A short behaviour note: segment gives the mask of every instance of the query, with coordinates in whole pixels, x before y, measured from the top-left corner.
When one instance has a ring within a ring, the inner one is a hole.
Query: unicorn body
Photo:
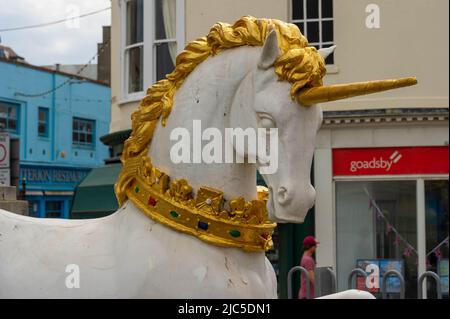
[[[235,248],[219,248],[203,242],[191,236],[179,233],[153,221],[140,212],[131,202],[127,202],[122,208],[113,214],[104,218],[88,220],[47,220],[25,217],[2,211],[0,229],[1,236],[0,249],[1,253],[0,272],[0,298],[276,298],[276,279],[271,265],[266,259],[263,253],[247,253]],[[79,289],[71,279],[74,274],[70,265],[79,265]]]
[[[227,128],[278,128],[278,169],[275,174],[263,175],[270,190],[268,208],[270,221],[279,222],[302,222],[308,210],[314,203],[315,192],[310,183],[310,171],[316,135],[322,120],[322,110],[315,105],[304,107],[291,97],[305,85],[309,93],[299,99],[308,103],[317,98],[317,91],[311,90],[319,81],[324,71],[323,58],[332,50],[305,49],[300,56],[298,51],[279,50],[288,47],[286,40],[293,41],[296,50],[306,41],[295,27],[275,20],[258,20],[246,16],[235,25],[254,24],[246,30],[251,33],[258,26],[261,33],[256,37],[261,44],[248,41],[251,46],[237,45],[214,56],[202,57],[202,61],[189,71],[174,93],[172,111],[165,109],[149,120],[156,121],[162,116],[165,126],[159,123],[150,129],[151,134],[145,132],[148,122],[145,112],[134,116],[133,121],[141,121],[139,125],[133,124],[133,133],[125,148],[123,159],[125,167],[116,188],[121,207],[117,212],[104,218],[85,220],[62,220],[29,218],[0,210],[0,298],[259,298],[277,298],[277,285],[275,273],[263,250],[250,252],[237,248],[212,245],[192,236],[160,224],[145,215],[138,206],[125,195],[129,182],[137,172],[127,169],[130,158],[137,155],[151,158],[151,163],[173,178],[188,180],[194,192],[205,185],[222,191],[226,199],[242,197],[249,201],[257,197],[256,186],[256,170],[263,166],[261,159],[254,163],[190,163],[174,164],[170,158],[170,134],[176,127],[183,127],[192,132],[193,120],[201,120],[202,127],[213,127],[222,132]],[[232,35],[232,40],[237,41],[234,27],[218,25],[219,34]],[[230,145],[236,156],[247,159],[252,155],[234,144]],[[207,47],[205,42],[192,43],[192,54],[200,52],[199,46]],[[182,55],[174,74],[184,67],[182,62],[189,59]],[[302,79],[297,71],[297,64],[301,64],[302,72],[309,72]],[[266,25],[274,25],[277,29],[269,33]],[[308,56],[318,64],[308,64]],[[284,73],[289,81],[279,81]],[[146,111],[145,98],[140,108]],[[371,91],[371,86],[364,85],[364,90]],[[140,149],[132,143],[141,143]]]
[[[1,254],[0,271],[0,297],[61,298],[277,298],[277,284],[274,269],[263,252],[245,252],[239,249],[216,247],[157,223],[143,214],[130,200],[113,215],[97,219],[75,220],[42,219],[25,217],[0,210],[0,250]],[[153,163],[172,175],[189,180],[194,189],[204,184],[220,189],[230,197],[243,195],[250,199],[256,197],[256,167],[250,164],[192,164],[174,165],[169,157],[169,134],[174,127],[192,127],[192,119],[201,119],[204,126],[224,128],[228,125],[229,116],[223,117],[224,112],[230,114],[233,97],[249,69],[254,68],[261,52],[261,47],[243,47],[225,52],[204,62],[195,70],[176,94],[174,109],[165,127],[159,127],[155,132],[150,153]],[[66,288],[66,280],[72,274],[66,271],[67,265],[79,265],[80,288]],[[238,74],[235,80],[224,78],[222,74]],[[289,99],[288,93],[284,92],[284,99]],[[284,83],[288,91],[290,84]]]

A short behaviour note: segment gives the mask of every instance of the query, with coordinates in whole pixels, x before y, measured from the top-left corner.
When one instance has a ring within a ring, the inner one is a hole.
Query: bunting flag
[[[438,260],[440,260],[442,256],[442,254],[440,248],[438,247],[434,252],[434,254]]]
[[[412,255],[412,251],[410,247],[406,247],[403,253],[404,256],[406,257],[410,257]]]
[[[390,223],[388,219],[383,213],[376,203],[371,197],[367,189],[364,189],[366,194],[369,199],[369,208],[372,208],[375,213],[378,220],[383,220],[386,225],[385,232],[387,236],[389,234],[394,231],[395,235],[394,245],[398,246],[403,243],[405,247],[403,252],[403,256],[407,258],[412,256],[413,252],[417,257],[418,253],[417,250],[402,236],[400,234],[398,230]],[[432,254],[438,259],[442,258],[441,246],[445,244],[449,248],[449,235],[447,237],[426,254],[427,268],[429,263],[428,257]]]
[[[434,254],[436,258],[440,259],[442,256],[442,254],[441,247],[445,244],[448,248],[449,236],[448,236],[436,246],[429,252],[426,254],[427,258],[432,254]]]

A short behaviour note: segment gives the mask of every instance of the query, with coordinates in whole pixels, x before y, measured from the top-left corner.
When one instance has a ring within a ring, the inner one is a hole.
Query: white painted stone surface
[[[329,295],[317,298],[315,299],[377,299],[370,293],[365,291],[353,289]]]

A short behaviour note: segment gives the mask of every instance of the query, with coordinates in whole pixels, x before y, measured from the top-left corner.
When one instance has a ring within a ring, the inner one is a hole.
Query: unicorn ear
[[[275,30],[272,30],[267,37],[265,42],[263,46],[262,53],[259,60],[258,65],[259,68],[265,70],[271,68],[280,54],[276,32]]]
[[[318,50],[319,54],[323,57],[324,60],[331,54],[333,53],[337,46],[335,45],[332,46],[328,48],[323,48]]]

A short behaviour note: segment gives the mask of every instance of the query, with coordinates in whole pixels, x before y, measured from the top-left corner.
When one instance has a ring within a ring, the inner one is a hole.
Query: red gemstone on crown
[[[155,206],[157,202],[155,198],[151,196],[150,196],[148,200],[148,205],[153,206]]]

